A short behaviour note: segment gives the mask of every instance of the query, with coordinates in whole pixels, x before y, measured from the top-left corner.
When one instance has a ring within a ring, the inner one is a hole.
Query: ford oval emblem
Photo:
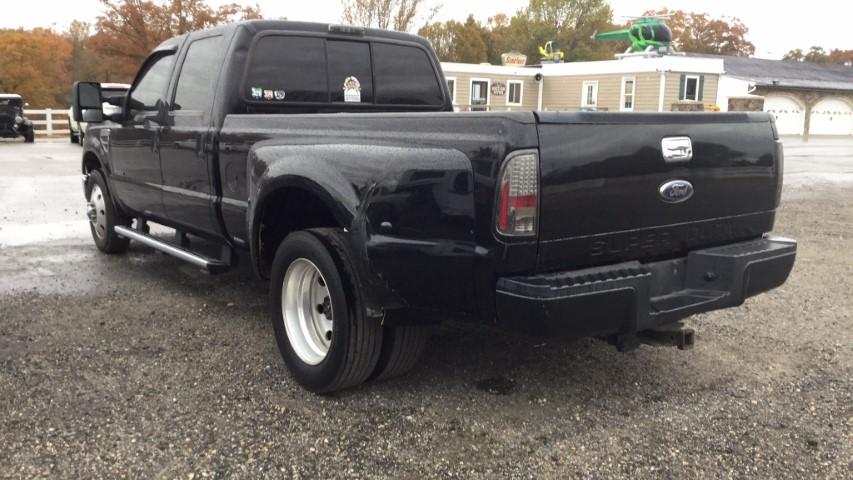
[[[659,189],[659,193],[662,200],[667,203],[680,203],[686,201],[691,198],[694,192],[694,187],[689,181],[683,180],[672,180],[661,185]]]

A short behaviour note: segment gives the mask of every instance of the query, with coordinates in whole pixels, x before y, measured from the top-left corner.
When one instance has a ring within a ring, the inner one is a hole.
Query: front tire
[[[25,143],[34,143],[34,141],[35,135],[33,130],[30,130],[24,134]]]
[[[273,262],[270,286],[271,317],[279,350],[294,378],[305,388],[317,393],[327,393],[358,385],[366,381],[374,370],[380,355],[383,331],[379,321],[368,316],[361,298],[352,259],[345,243],[343,231],[336,229],[319,229],[289,234],[278,248]]]
[[[86,184],[86,196],[88,200],[87,209],[87,215],[90,221],[90,228],[94,242],[99,250],[107,254],[121,253],[127,250],[129,243],[129,239],[118,236],[113,229],[117,225],[130,226],[131,220],[116,210],[108,191],[105,179],[100,170],[94,170],[89,174]]]

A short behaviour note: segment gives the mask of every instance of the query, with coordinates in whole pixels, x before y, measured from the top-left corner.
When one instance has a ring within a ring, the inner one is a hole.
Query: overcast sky
[[[749,38],[756,46],[756,57],[778,58],[791,49],[819,45],[828,50],[833,48],[853,49],[853,35],[849,34],[853,26],[853,4],[848,0],[811,0],[807,2],[790,2],[746,0],[610,0],[617,22],[624,16],[640,15],[645,10],[663,7],[708,13],[714,16],[736,16],[741,18],[750,30]],[[92,22],[100,12],[101,6],[99,0],[3,0],[0,28],[52,26],[63,30],[74,18]],[[293,20],[340,22],[340,0],[316,0],[302,1],[258,0],[263,14],[268,17],[286,17]],[[512,14],[526,4],[528,0],[444,0],[438,19],[463,19],[471,12],[479,19],[484,19],[498,12]],[[240,0],[210,0],[215,5]],[[242,0],[246,4],[254,0]]]

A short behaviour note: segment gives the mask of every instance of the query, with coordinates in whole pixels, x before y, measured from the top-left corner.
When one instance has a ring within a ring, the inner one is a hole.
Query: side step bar
[[[115,226],[114,231],[121,236],[141,243],[206,270],[213,274],[222,273],[229,270],[230,266],[226,262],[208,257],[203,255],[158,239],[129,227],[121,226]]]

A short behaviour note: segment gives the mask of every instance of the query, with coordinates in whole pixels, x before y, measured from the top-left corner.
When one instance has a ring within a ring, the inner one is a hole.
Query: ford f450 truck
[[[229,269],[240,256],[249,258],[258,275],[269,280],[272,323],[280,352],[297,381],[314,392],[328,392],[401,374],[413,366],[424,348],[428,324],[446,320],[474,322],[534,335],[605,338],[628,350],[646,335],[663,332],[690,314],[740,305],[744,299],[783,284],[793,267],[796,242],[770,237],[782,183],[782,149],[770,116],[760,113],[682,113],[506,112],[454,113],[439,63],[427,40],[401,33],[319,24],[277,21],[251,21],[184,35],[162,43],[144,63],[125,99],[107,99],[122,110],[104,116],[99,83],[78,83],[74,90],[74,118],[89,123],[82,164],[91,230],[96,246],[105,253],[122,253],[133,239],[216,273]],[[150,234],[149,221],[176,230],[174,240]],[[214,245],[213,254],[204,254],[198,244]]]

